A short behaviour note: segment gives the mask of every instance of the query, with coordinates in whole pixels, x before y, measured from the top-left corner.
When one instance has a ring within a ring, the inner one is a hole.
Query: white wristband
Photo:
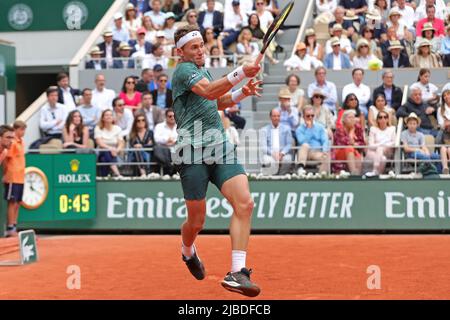
[[[229,81],[233,86],[237,84],[243,80],[246,77],[242,66],[240,66],[227,75],[227,78]]]
[[[243,92],[242,88],[238,90],[232,92],[231,97],[232,101],[236,103],[238,103],[247,97]]]

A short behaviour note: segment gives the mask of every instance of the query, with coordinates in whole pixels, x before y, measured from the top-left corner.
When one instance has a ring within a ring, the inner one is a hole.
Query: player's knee
[[[195,232],[199,232],[203,229],[205,221],[205,218],[200,218],[191,222],[191,227]]]
[[[242,201],[238,204],[239,206],[239,214],[245,217],[250,217],[252,214],[254,207],[254,203],[250,196],[248,199]]]

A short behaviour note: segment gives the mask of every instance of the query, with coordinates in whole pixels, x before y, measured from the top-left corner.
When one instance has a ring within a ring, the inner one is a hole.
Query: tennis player
[[[248,96],[259,96],[261,81],[250,80],[240,89],[229,93],[232,88],[246,78],[254,78],[260,70],[260,65],[248,64],[239,67],[225,77],[215,81],[204,67],[205,59],[205,46],[199,29],[193,26],[185,26],[176,31],[175,38],[178,54],[181,59],[173,75],[173,105],[179,135],[176,148],[173,153],[178,162],[182,186],[187,209],[187,218],[181,228],[182,242],[182,259],[195,279],[201,280],[205,278],[205,268],[199,257],[194,241],[203,227],[206,213],[206,203],[205,199],[209,181],[213,183],[230,203],[234,211],[231,218],[230,231],[232,249],[231,260],[231,270],[222,281],[222,285],[228,290],[252,297],[257,296],[260,292],[260,288],[250,280],[251,269],[246,268],[246,256],[251,226],[251,218],[254,205],[250,194],[248,180],[242,165],[238,163],[235,148],[227,140],[218,111],[234,105]]]

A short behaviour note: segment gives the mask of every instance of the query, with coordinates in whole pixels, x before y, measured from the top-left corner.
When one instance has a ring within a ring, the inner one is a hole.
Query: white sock
[[[246,251],[236,250],[232,250],[232,265],[231,272],[237,272],[241,271],[242,268],[245,268],[246,264]]]
[[[182,253],[186,258],[190,258],[194,253],[195,252],[194,247],[195,247],[194,244],[191,246],[186,246],[182,241]]]

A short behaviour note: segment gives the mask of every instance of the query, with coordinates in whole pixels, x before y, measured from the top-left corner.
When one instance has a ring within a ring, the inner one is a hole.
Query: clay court
[[[450,299],[450,236],[418,235],[368,235],[356,236],[338,235],[293,236],[279,235],[269,236],[255,235],[250,242],[248,265],[256,270],[253,279],[261,286],[262,292],[258,299]],[[202,235],[196,242],[208,273],[205,281],[197,281],[189,274],[180,257],[180,240],[178,236],[69,236],[39,237],[38,242],[40,261],[26,266],[0,267],[0,299],[248,299],[236,294],[230,293],[221,287],[220,282],[230,266],[230,244],[228,236]],[[69,275],[66,271],[69,265],[78,265],[81,269],[81,290],[67,290],[66,282]],[[367,289],[367,267],[374,264],[381,268],[381,290],[371,290]],[[11,239],[0,239],[0,260],[12,259],[17,253],[11,253]]]

